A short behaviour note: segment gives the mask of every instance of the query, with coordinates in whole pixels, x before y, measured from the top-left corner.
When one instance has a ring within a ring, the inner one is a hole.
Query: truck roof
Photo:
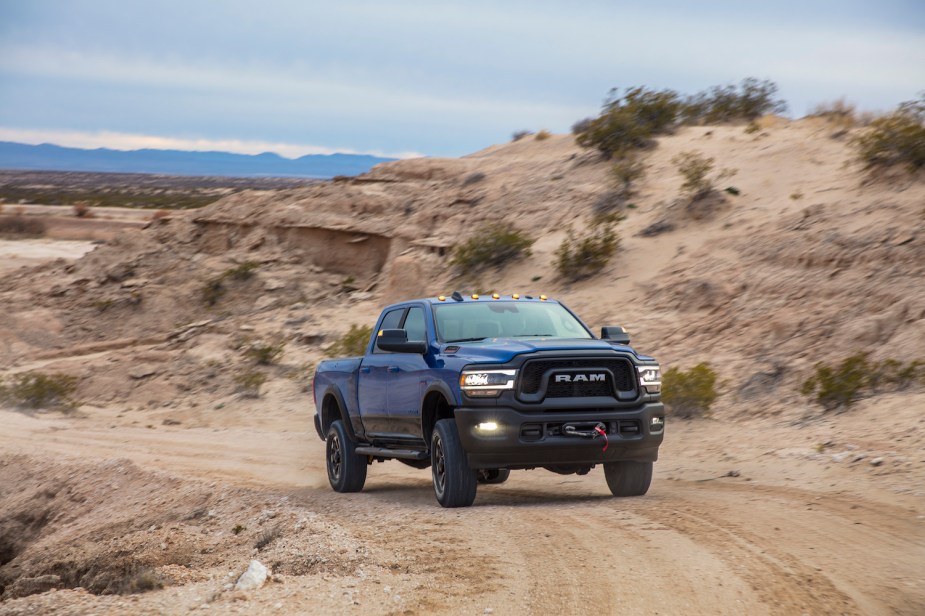
[[[516,294],[518,293],[506,294],[493,293],[481,295],[476,293],[464,295],[458,292],[448,295],[441,295],[402,302],[402,304],[415,301],[422,302],[426,302],[435,305],[442,304],[484,302],[489,302],[497,300],[508,300],[528,302],[540,302],[559,303],[555,300],[550,299],[545,295]]]

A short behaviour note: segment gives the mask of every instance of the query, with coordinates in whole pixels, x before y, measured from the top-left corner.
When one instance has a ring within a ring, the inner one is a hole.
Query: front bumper
[[[564,465],[585,465],[619,461],[655,461],[664,435],[664,405],[659,402],[649,402],[633,409],[613,408],[525,413],[509,407],[462,407],[455,409],[455,418],[460,438],[471,468],[521,468]],[[605,424],[609,444],[604,452],[604,437],[588,438],[565,434],[562,427],[569,424],[588,429],[597,423]],[[479,424],[494,423],[498,428],[490,431],[478,428]],[[651,424],[654,417],[662,419],[660,426]]]

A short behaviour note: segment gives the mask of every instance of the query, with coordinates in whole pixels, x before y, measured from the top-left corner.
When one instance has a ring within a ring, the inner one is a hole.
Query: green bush
[[[686,151],[672,158],[672,163],[678,166],[678,170],[684,179],[680,191],[694,200],[702,199],[715,190],[715,184],[736,174],[736,170],[728,169],[721,170],[716,174],[711,176],[715,163],[714,159],[705,157],[700,152]]]
[[[869,385],[871,368],[864,354],[857,354],[843,360],[838,366],[832,367],[821,362],[817,363],[814,367],[814,374],[804,382],[801,388],[801,394],[809,396],[814,396],[814,400],[821,405],[827,411],[843,408],[850,408],[860,397],[863,389]]]
[[[271,365],[275,363],[283,353],[285,345],[284,341],[280,340],[275,342],[256,342],[251,344],[245,352],[245,355],[252,359],[259,365]]]
[[[917,171],[925,167],[925,94],[920,99],[904,103],[890,115],[873,120],[867,130],[853,140],[859,158],[868,170],[881,169],[903,164],[911,172]]]
[[[467,274],[477,272],[492,266],[501,266],[510,261],[530,254],[530,248],[535,241],[510,223],[503,222],[499,223],[490,223],[477,229],[469,240],[456,247],[450,263],[463,273]]]
[[[213,306],[219,302],[227,293],[228,289],[225,285],[225,281],[230,279],[239,282],[244,282],[254,277],[256,269],[259,267],[259,263],[252,261],[246,261],[226,270],[220,275],[207,281],[203,286],[201,292],[202,301],[208,306]]]
[[[256,271],[259,267],[259,263],[252,261],[245,261],[227,270],[222,274],[222,278],[229,278],[238,281],[244,281],[248,280],[254,276]]]
[[[716,387],[717,375],[707,363],[701,363],[686,371],[682,371],[677,368],[671,368],[662,375],[662,399],[669,407],[673,415],[687,418],[707,415],[713,403],[717,397]]]
[[[70,409],[77,405],[72,396],[77,389],[78,377],[64,374],[47,374],[36,372],[29,372],[14,375],[6,382],[0,385],[0,400],[13,406],[31,409],[49,408]]]
[[[604,156],[621,158],[635,150],[649,145],[654,137],[668,132],[680,124],[713,124],[739,120],[753,120],[765,114],[782,112],[787,108],[784,101],[776,99],[777,85],[769,80],[762,81],[751,77],[745,79],[737,86],[716,86],[692,96],[684,97],[670,89],[657,91],[641,87],[627,88],[621,96],[618,90],[612,90],[598,117],[585,119],[575,123],[572,129],[580,146],[598,149]]]
[[[575,281],[590,277],[598,273],[611,259],[619,245],[619,238],[613,227],[618,219],[611,217],[605,217],[592,225],[586,234],[578,236],[570,225],[567,230],[567,236],[562,242],[556,251],[555,266],[560,276],[569,281]]]
[[[785,102],[776,98],[778,87],[774,82],[750,77],[745,79],[738,85],[714,86],[685,100],[682,109],[683,123],[707,125],[723,123],[739,120],[751,121],[770,113],[783,113],[787,107]]]
[[[267,376],[260,372],[252,370],[245,370],[235,375],[233,379],[237,386],[237,390],[243,397],[252,398],[259,398],[262,385],[266,382]]]
[[[683,104],[678,94],[671,90],[656,91],[641,87],[627,88],[621,96],[617,89],[613,89],[600,114],[597,118],[582,121],[573,126],[578,144],[584,147],[595,148],[608,158],[625,156],[633,150],[647,146],[653,137],[666,132],[677,124]]]
[[[834,367],[821,362],[814,365],[814,374],[802,384],[801,393],[811,397],[827,411],[850,407],[865,394],[871,395],[887,391],[899,391],[904,390],[918,383],[925,385],[925,361],[915,360],[906,363],[892,359],[886,359],[880,362],[870,362],[864,354],[859,353],[845,359]]]
[[[0,216],[0,235],[11,235],[41,237],[46,233],[46,226],[43,221],[37,219],[29,218],[23,215],[17,214],[6,216]]]
[[[326,354],[330,357],[354,357],[364,355],[368,344],[372,335],[372,326],[360,326],[352,323],[348,332],[334,343],[325,349]]]

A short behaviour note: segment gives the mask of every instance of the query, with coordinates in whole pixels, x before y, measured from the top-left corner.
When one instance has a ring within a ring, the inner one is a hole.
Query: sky
[[[737,0],[563,0],[371,1],[259,0],[0,0],[0,140],[123,149],[148,147],[252,153],[272,151],[285,156],[346,152],[394,156],[459,156],[508,140],[515,130],[567,132],[575,121],[596,114],[611,88],[641,85],[688,94],[751,76],[776,82],[793,118],[803,116],[816,104],[845,98],[863,110],[885,111],[925,91],[925,0],[777,0],[768,3]]]

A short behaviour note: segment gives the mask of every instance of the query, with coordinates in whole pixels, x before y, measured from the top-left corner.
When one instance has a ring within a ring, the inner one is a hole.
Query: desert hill
[[[76,412],[27,414],[0,408],[0,518],[0,613],[173,613],[201,608],[252,613],[430,613],[610,613],[616,604],[641,613],[922,613],[925,495],[925,395],[921,386],[869,396],[844,413],[825,412],[798,391],[817,361],[836,363],[855,353],[907,362],[925,358],[925,183],[905,175],[871,177],[854,162],[848,133],[822,120],[764,118],[757,132],[738,125],[680,128],[640,155],[646,170],[631,199],[614,202],[611,164],[565,135],[500,144],[458,159],[412,159],[381,164],[364,174],[292,189],[234,193],[203,209],[170,213],[76,258],[0,274],[0,376],[34,372],[76,376]],[[538,471],[517,472],[498,490],[483,489],[470,513],[442,512],[433,504],[429,474],[397,464],[374,465],[363,494],[333,494],[326,486],[323,443],[314,434],[308,379],[314,364],[353,325],[371,325],[385,302],[455,290],[549,295],[564,301],[591,326],[626,325],[636,347],[673,368],[708,362],[720,376],[719,397],[709,419],[670,420],[651,492],[641,499],[607,499],[601,477],[567,478]],[[559,278],[553,262],[569,227],[583,232],[602,209],[622,215],[617,253],[595,276],[574,282]],[[500,220],[513,223],[535,240],[530,255],[498,267],[462,274],[449,263],[455,247]],[[682,195],[676,155],[693,150],[715,160],[716,168],[736,170],[700,202]],[[230,584],[255,557],[275,571],[270,585],[248,595]]]
[[[596,277],[570,284],[557,278],[552,262],[566,225],[588,225],[596,202],[610,189],[609,163],[575,145],[570,136],[521,140],[458,159],[417,159],[381,164],[365,175],[293,190],[237,193],[203,209],[156,221],[141,233],[128,233],[76,261],[13,274],[0,283],[5,312],[0,342],[7,367],[78,345],[164,338],[194,322],[211,321],[194,331],[214,337],[239,335],[241,325],[291,342],[288,353],[311,358],[352,323],[367,324],[385,301],[462,289],[546,293],[563,299],[593,326],[614,323],[628,326],[637,344],[672,366],[707,361],[716,365],[733,393],[770,371],[776,376],[764,393],[770,404],[790,399],[795,384],[817,360],[836,360],[858,351],[908,361],[925,354],[925,231],[923,186],[907,180],[870,182],[851,161],[852,152],[824,121],[774,122],[750,135],[738,126],[684,128],[643,156],[647,172],[618,230],[622,241],[616,256]],[[482,224],[510,220],[536,240],[531,257],[460,279],[449,264],[449,252]],[[737,173],[725,182],[740,194],[724,194],[704,212],[693,212],[679,195],[681,178],[671,158],[683,151],[698,151]],[[254,277],[222,277],[242,263],[252,263]],[[659,221],[672,229],[654,236],[641,232]],[[164,353],[199,346],[195,334]],[[209,281],[222,287],[214,303],[206,298]]]

